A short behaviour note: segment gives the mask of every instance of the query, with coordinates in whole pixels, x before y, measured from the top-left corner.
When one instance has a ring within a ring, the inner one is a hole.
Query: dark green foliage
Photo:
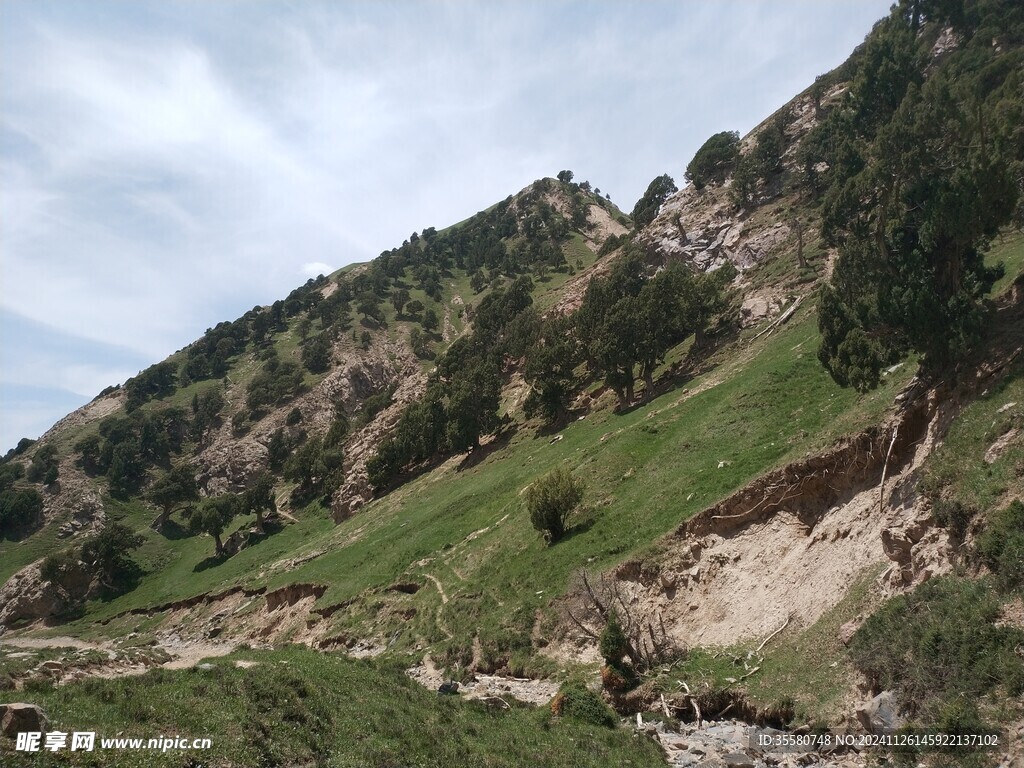
[[[392,437],[383,441],[368,465],[369,482],[379,489],[386,486],[410,464],[424,461],[441,452],[471,449],[479,444],[480,437],[495,430],[501,423],[497,413],[500,402],[501,368],[506,356],[521,357],[535,337],[536,317],[530,312],[532,283],[528,277],[520,276],[507,288],[497,287],[484,297],[474,315],[474,332],[453,342],[430,378],[426,395],[404,412]]]
[[[324,443],[325,447],[332,448],[341,445],[349,433],[350,427],[349,421],[343,412],[339,412],[336,416],[324,438]]]
[[[977,513],[976,509],[957,500],[939,498],[934,501],[932,514],[937,524],[948,529],[954,538],[959,541],[963,541],[968,529],[971,519],[975,517]]]
[[[332,361],[332,345],[327,333],[322,332],[311,337],[303,344],[301,356],[303,365],[313,373],[322,373],[328,370]]]
[[[574,175],[572,171],[568,170],[561,170],[557,175],[557,180],[563,183],[568,184],[572,182]]]
[[[584,486],[582,481],[573,477],[571,473],[563,468],[559,468],[534,482],[527,488],[526,503],[533,527],[544,535],[546,540],[553,544],[564,536],[568,518],[583,499]]]
[[[49,485],[57,480],[59,471],[59,457],[56,447],[51,444],[46,444],[36,451],[29,466],[27,473],[27,479],[32,482]]]
[[[412,300],[406,306],[406,310],[409,316],[416,318],[424,311],[424,304],[418,300]]]
[[[77,568],[79,563],[79,553],[76,546],[50,553],[45,557],[40,567],[40,574],[43,579],[62,585],[69,574]]]
[[[686,180],[692,182],[696,188],[700,189],[711,183],[721,184],[732,168],[739,155],[739,134],[735,131],[723,131],[712,136],[700,147],[686,169],[685,176]]]
[[[111,493],[117,496],[131,495],[141,487],[148,467],[167,463],[171,456],[180,452],[189,425],[185,412],[176,406],[154,411],[136,411],[126,416],[109,416],[100,423],[98,437],[88,437],[77,443],[76,448],[82,452],[80,462],[87,472],[106,475],[110,483]]]
[[[301,392],[304,386],[304,375],[298,364],[290,361],[281,361],[274,356],[267,360],[262,368],[250,381],[247,391],[247,405],[252,412],[256,413],[266,406],[280,405]]]
[[[357,414],[359,425],[364,425],[372,421],[375,416],[392,403],[394,392],[393,386],[370,395],[364,400]]]
[[[171,362],[166,361],[152,366],[125,382],[124,387],[127,396],[126,401],[126,409],[130,411],[138,407],[151,399],[164,397],[174,392],[177,386],[178,373],[175,365]]]
[[[326,446],[323,439],[319,437],[311,437],[301,446],[293,451],[284,466],[284,477],[297,483],[292,496],[297,503],[304,504],[319,496],[327,497],[342,484],[344,479],[343,466],[343,452],[340,446]]]
[[[625,243],[628,238],[628,235],[619,236],[615,235],[610,235],[602,244],[597,254],[599,258],[611,253]]]
[[[380,306],[381,300],[377,294],[370,289],[360,294],[357,299],[356,309],[367,321],[372,320],[379,323],[384,319],[384,315]]]
[[[427,308],[424,312],[421,322],[423,329],[429,332],[436,330],[439,325],[439,319],[436,311],[432,308]]]
[[[301,410],[299,407],[295,407],[287,414],[285,422],[287,426],[294,426],[300,424],[304,418]]]
[[[409,339],[411,348],[416,356],[425,359],[431,358],[433,354],[429,335],[425,333],[418,327],[413,327],[410,331]]]
[[[193,416],[192,431],[193,436],[199,443],[203,442],[210,429],[220,424],[220,414],[225,404],[225,400],[220,387],[215,386],[198,393],[193,396],[192,407]]]
[[[227,524],[239,514],[243,513],[242,500],[237,494],[230,493],[204,499],[189,517],[189,529],[193,534],[206,533],[214,538],[216,556],[222,556],[224,551],[221,536]]]
[[[929,14],[909,13],[902,5],[868,38],[846,100],[815,132],[804,159],[805,169],[819,159],[829,164],[823,210],[823,234],[828,244],[838,247],[840,253],[830,287],[823,292],[819,312],[823,340],[819,357],[837,382],[866,389],[877,385],[880,367],[912,350],[922,353],[925,372],[945,371],[975,346],[985,328],[987,312],[985,297],[1002,270],[986,267],[981,256],[1000,227],[1011,221],[1020,193],[1020,172],[1024,151],[1019,118],[1024,110],[1018,49],[991,45],[993,34],[1019,35],[1024,25],[1007,3],[996,0],[971,8],[981,29],[931,68],[929,36],[915,36],[910,16],[926,22]],[[820,188],[823,182],[812,173],[809,181]],[[940,16],[960,16],[947,8]]]
[[[108,523],[96,536],[83,543],[81,555],[82,561],[93,568],[103,586],[110,590],[119,591],[130,588],[141,573],[141,569],[128,553],[141,546],[145,538],[120,522]]]
[[[268,466],[273,471],[278,472],[282,469],[291,449],[291,444],[284,430],[281,427],[273,432],[267,446],[268,450]]]
[[[677,191],[674,181],[667,173],[652,180],[644,194],[634,207],[631,216],[637,229],[641,228],[653,221],[662,206],[669,196]]]
[[[449,449],[457,452],[477,447],[481,436],[492,432],[499,424],[497,413],[500,402],[501,380],[500,372],[487,361],[462,369],[452,380],[448,388],[448,413],[446,439]]]
[[[0,541],[4,538],[14,540],[22,537],[42,523],[43,498],[34,488],[19,489],[14,487],[9,487],[0,492]]]
[[[174,467],[167,473],[156,480],[149,489],[147,495],[148,500],[160,507],[161,512],[157,520],[153,522],[153,527],[158,530],[166,524],[175,509],[182,506],[190,507],[191,502],[199,500],[199,490],[196,478],[196,467],[189,462],[182,462]]]
[[[402,311],[405,306],[410,300],[410,295],[409,291],[403,288],[393,290],[391,297],[391,301],[398,317],[402,317]]]
[[[599,638],[599,651],[606,664],[613,666],[618,666],[628,654],[629,642],[615,611],[610,611],[607,623]]]
[[[614,728],[617,723],[617,717],[604,701],[599,694],[589,689],[582,683],[566,683],[560,689],[551,705],[553,713],[561,717],[567,718],[591,725],[609,728]]]
[[[573,319],[562,316],[555,316],[542,322],[536,341],[527,351],[523,375],[532,387],[524,405],[527,416],[540,415],[547,423],[556,423],[566,417],[575,388],[574,370],[581,360],[579,346],[573,330]]]
[[[1024,690],[1024,662],[1013,652],[1024,640],[1024,632],[1013,627],[996,625],[1000,612],[1000,603],[988,582],[948,577],[931,579],[910,593],[892,599],[866,621],[853,638],[850,647],[852,660],[866,676],[873,688],[895,690],[902,706],[926,724],[935,724],[946,706],[959,699],[975,700],[1003,684],[1011,696],[1019,696]]]
[[[36,441],[28,438],[21,438],[15,447],[8,450],[8,451],[0,462],[6,462],[15,457],[22,454],[30,448]]]
[[[649,389],[653,386],[653,373],[669,349],[694,333],[695,346],[699,347],[712,317],[726,308],[725,288],[735,272],[726,268],[710,273],[695,275],[684,265],[675,263],[651,278],[639,248],[631,244],[614,264],[609,277],[592,279],[576,317],[576,331],[591,372],[603,375],[607,385],[614,390],[623,406],[633,401],[637,365]]]
[[[274,495],[274,479],[268,472],[261,472],[250,480],[247,488],[240,498],[239,506],[240,514],[254,514],[256,518],[256,527],[259,532],[264,532],[264,512],[276,512],[276,503]]]
[[[364,350],[368,350],[372,343],[372,336],[368,330],[363,330],[360,336],[360,347]]]
[[[0,464],[0,491],[5,491],[12,487],[16,481],[24,477],[25,473],[24,465],[17,462],[4,462]]]
[[[993,513],[984,532],[977,540],[977,551],[981,560],[995,575],[997,584],[1002,591],[1024,590],[1024,503],[1015,499],[1006,509]]]

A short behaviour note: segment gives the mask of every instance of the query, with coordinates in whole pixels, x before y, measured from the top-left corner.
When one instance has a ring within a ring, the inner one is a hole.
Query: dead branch
[[[879,512],[881,513],[884,509],[884,492],[889,462],[898,434],[899,424],[897,423],[893,430],[892,438],[884,461],[879,493]]]
[[[750,658],[755,654],[759,653],[767,644],[771,640],[785,629],[791,621],[792,614],[789,614],[782,626],[766,638],[756,650],[747,657]]]

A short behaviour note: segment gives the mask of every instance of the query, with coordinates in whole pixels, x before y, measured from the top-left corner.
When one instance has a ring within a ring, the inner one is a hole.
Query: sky
[[[306,279],[398,246],[413,232],[457,222],[543,177],[571,168],[577,181],[588,180],[628,212],[653,178],[667,172],[682,186],[684,168],[706,137],[723,130],[747,131],[847,56],[887,11],[891,0],[592,0],[585,2],[506,0],[301,1],[297,0],[47,0],[0,0],[0,453],[25,436],[36,438],[63,415],[199,337],[208,327],[285,296]]]

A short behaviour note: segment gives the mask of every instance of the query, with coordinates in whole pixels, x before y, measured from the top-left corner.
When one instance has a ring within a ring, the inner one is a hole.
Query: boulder
[[[838,637],[844,646],[848,646],[859,628],[862,622],[860,619],[854,619],[843,624],[838,631]]]
[[[0,704],[0,733],[12,739],[20,732],[46,732],[49,722],[43,711],[38,706],[27,703],[10,703],[8,704]]]
[[[78,605],[89,594],[91,587],[88,571],[82,563],[63,577],[60,584],[44,579],[39,571],[44,560],[40,559],[13,574],[0,589],[0,629],[10,627],[19,622],[50,618],[66,612]]]
[[[856,718],[865,731],[874,734],[880,734],[894,731],[903,725],[903,719],[899,716],[895,695],[889,691],[883,691],[868,702],[862,703],[856,707]]]
[[[457,681],[449,680],[441,684],[438,689],[438,693],[448,695],[457,694],[459,690],[459,684]]]

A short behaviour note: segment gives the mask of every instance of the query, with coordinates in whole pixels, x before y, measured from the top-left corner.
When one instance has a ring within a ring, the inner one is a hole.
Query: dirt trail
[[[30,677],[43,673],[61,684],[88,677],[111,678],[143,674],[151,668],[182,669],[193,667],[204,659],[226,655],[235,649],[237,643],[218,643],[187,641],[174,634],[163,634],[153,645],[141,646],[121,645],[114,641],[91,642],[68,636],[34,637],[30,636],[4,637],[0,642],[0,649],[15,648],[27,651],[63,651],[58,654],[38,654],[40,663],[28,673]],[[96,651],[106,655],[106,661],[98,661],[93,658],[83,657],[82,652]]]

